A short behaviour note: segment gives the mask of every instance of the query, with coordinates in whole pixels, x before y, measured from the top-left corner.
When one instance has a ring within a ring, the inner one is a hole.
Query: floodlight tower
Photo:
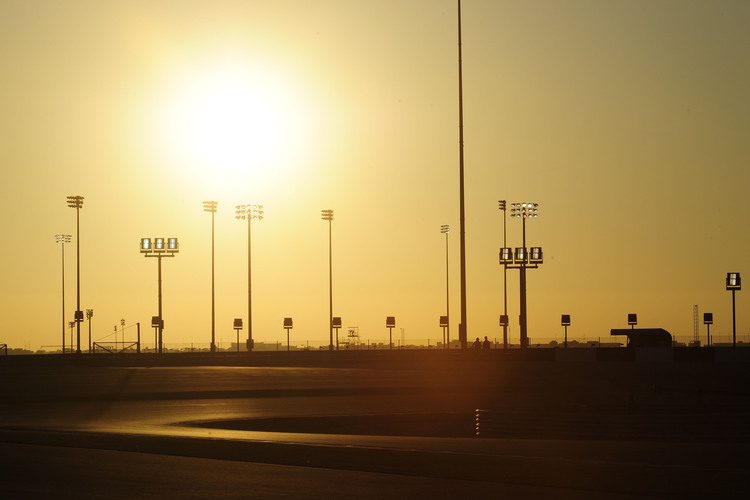
[[[65,330],[66,326],[65,315],[65,281],[64,277],[65,275],[64,271],[65,271],[64,251],[65,243],[70,243],[71,239],[71,235],[66,235],[60,234],[55,236],[57,243],[61,243],[62,257],[62,353],[65,354]],[[71,348],[72,351],[72,345]]]
[[[162,265],[161,260],[165,257],[174,257],[179,251],[178,238],[141,238],[140,251],[146,257],[153,257],[157,258],[158,264],[158,316],[152,318],[152,323],[158,330],[157,352],[163,353],[163,335],[164,323],[162,309]]]
[[[329,327],[330,331],[329,350],[334,350],[333,341],[333,326],[332,293],[332,240],[331,236],[332,232],[333,209],[325,209],[321,211],[321,219],[329,222]]]
[[[75,313],[75,318],[77,334],[76,354],[81,354],[80,345],[80,325],[83,320],[83,312],[80,307],[80,226],[79,221],[80,209],[82,209],[84,197],[77,195],[75,196],[68,196],[67,201],[68,207],[76,209],[76,222],[77,242],[76,246],[77,254],[77,307]]]
[[[254,220],[263,220],[263,205],[253,204],[236,205],[236,219],[241,220],[247,220],[248,224],[248,331],[247,348],[248,352],[252,350],[254,346],[254,342],[252,334],[252,311],[251,288],[251,222]]]
[[[522,243],[521,254],[518,256],[518,249],[516,249],[517,256],[516,260],[520,260],[520,314],[521,348],[528,348],[527,313],[526,288],[526,271],[528,264],[528,254],[526,246],[526,241],[525,230],[527,218],[538,218],[538,203],[511,203],[511,218],[520,218],[522,221]]]
[[[211,317],[212,321],[211,332],[211,337],[210,352],[216,352],[215,337],[215,289],[214,242],[214,230],[215,214],[217,210],[217,201],[204,201],[203,203],[204,211],[211,213]]]

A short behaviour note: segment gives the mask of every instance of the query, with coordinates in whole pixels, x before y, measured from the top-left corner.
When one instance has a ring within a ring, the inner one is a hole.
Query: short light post
[[[504,322],[501,316],[500,324],[503,328],[503,345],[504,349],[508,349],[508,327],[507,296],[507,265],[503,265],[503,316],[505,320]],[[503,213],[503,248],[507,248],[507,230],[506,223],[507,217],[506,200],[498,200],[499,208]]]
[[[158,352],[163,353],[163,335],[164,323],[162,307],[162,258],[167,257],[174,257],[179,251],[178,238],[141,238],[140,251],[146,257],[153,257],[157,258],[158,264],[158,316],[152,318],[152,327],[156,321],[156,327],[158,327]]]
[[[236,333],[236,349],[239,354],[240,351],[239,336],[239,332],[242,330],[243,326],[243,320],[240,318],[235,318],[233,323],[233,327]]]
[[[80,223],[80,209],[82,209],[84,197],[82,196],[67,196],[67,203],[68,207],[76,209],[76,234],[77,242],[76,246],[77,254],[77,304],[75,314],[75,321],[77,324],[77,338],[76,353],[81,354],[80,345],[80,324],[83,320],[83,312],[80,307]]]
[[[92,351],[92,342],[91,325],[91,321],[94,312],[93,309],[86,309],[86,318],[88,322],[88,334],[89,340],[88,344],[89,344],[88,352],[91,353]]]
[[[448,329],[449,321],[448,316],[440,316],[439,320],[439,324],[442,329],[443,337],[443,348],[446,349],[448,348],[446,333],[447,327]]]
[[[740,273],[727,273],[726,282],[726,289],[732,292],[732,309],[733,341],[733,347],[736,347],[736,310],[735,295],[736,291],[741,290],[741,280]]]
[[[290,330],[293,329],[293,318],[289,317],[285,318],[284,319],[284,329],[286,330],[287,342],[287,351],[291,350],[290,349]]]
[[[389,330],[389,348],[393,350],[392,333],[392,329],[395,328],[395,317],[389,316],[386,319],[386,326]]]
[[[252,327],[253,323],[252,321],[251,268],[251,224],[254,219],[258,221],[263,219],[263,205],[254,204],[236,205],[236,219],[241,220],[247,220],[248,224],[248,327],[247,350],[248,352],[252,350],[254,346]]]
[[[71,239],[71,235],[59,234],[55,236],[57,243],[61,243],[62,257],[62,353],[65,354],[65,338],[66,332],[65,309],[65,264],[64,251],[65,243],[70,243]],[[71,349],[72,351],[72,344]]]
[[[633,313],[629,313],[627,317],[628,325],[631,326],[631,329],[634,329],[638,322],[637,318],[637,314]]]
[[[562,314],[564,315],[561,315],[561,324],[564,328],[564,348],[567,348],[567,329],[571,324],[571,319],[570,315],[566,314]]]
[[[710,326],[713,322],[713,314],[711,313],[704,313],[703,318],[704,316],[704,323],[707,327],[707,341],[706,346],[710,346],[711,344],[710,330]]]
[[[537,268],[543,261],[542,247],[533,247],[529,250],[526,246],[526,237],[525,230],[527,218],[538,218],[538,203],[511,203],[511,217],[522,219],[522,247],[515,248],[515,252],[511,254],[511,248],[503,247],[500,252],[500,264],[504,265],[506,269],[519,269],[520,273],[520,346],[523,350],[528,347],[527,310],[526,291],[526,269]]]
[[[321,219],[329,222],[329,316],[328,314],[330,331],[329,336],[329,350],[333,350],[333,335],[332,316],[333,312],[332,301],[332,232],[333,209],[325,209],[321,211]]]
[[[332,325],[333,329],[335,329],[336,349],[338,352],[339,348],[339,330],[342,326],[342,322],[341,317],[333,317],[332,320]]]
[[[76,321],[71,321],[67,323],[70,329],[70,338],[71,352],[73,352],[72,346],[73,344],[73,331],[76,325]]]
[[[121,335],[122,349],[124,349],[125,345],[125,323],[126,325],[125,319],[121,319],[120,323],[121,325]]]
[[[215,275],[214,230],[215,214],[217,210],[217,201],[203,201],[203,208],[205,212],[211,213],[211,319],[212,323],[211,328],[211,337],[210,352],[216,352],[215,337]]]

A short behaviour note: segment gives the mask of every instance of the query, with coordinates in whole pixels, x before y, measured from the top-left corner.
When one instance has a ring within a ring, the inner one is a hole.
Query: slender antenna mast
[[[459,340],[462,348],[467,348],[467,324],[466,301],[466,269],[465,246],[465,211],[464,188],[464,150],[463,127],[463,102],[462,79],[462,43],[461,20],[461,2],[458,0],[458,79],[459,101],[459,130],[460,164],[459,168],[460,182],[459,186],[460,190],[460,227],[459,231],[460,243],[460,294],[461,322],[459,325]]]

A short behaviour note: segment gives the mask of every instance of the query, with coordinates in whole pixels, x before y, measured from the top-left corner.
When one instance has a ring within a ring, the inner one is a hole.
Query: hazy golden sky
[[[437,319],[445,310],[445,245],[439,226],[450,223],[451,334],[458,332],[458,136],[456,2],[447,0],[349,1],[202,1],[0,0],[0,126],[4,244],[0,248],[3,326],[0,341],[14,347],[58,346],[61,341],[61,253],[54,234],[75,234],[75,212],[66,206],[67,195],[85,196],[81,217],[81,309],[94,308],[94,339],[107,341],[116,324],[140,322],[148,339],[151,316],[156,314],[156,262],[138,253],[139,237],[179,237],[181,252],[163,265],[165,342],[208,346],[211,327],[210,214],[202,211],[202,200],[216,200],[216,342],[233,340],[232,318],[247,318],[246,224],[233,218],[237,203],[263,203],[266,218],[253,226],[253,316],[256,341],[284,340],[283,317],[294,317],[293,342],[328,343],[328,227],[319,210],[333,208],[334,313],[372,342],[388,341],[385,316],[397,316],[394,337],[422,343],[442,337]],[[750,3],[743,1],[463,1],[468,337],[501,338],[502,274],[497,255],[503,236],[498,200],[539,202],[542,217],[527,224],[527,244],[544,248],[545,264],[528,273],[529,333],[532,342],[561,339],[560,314],[571,314],[570,337],[593,340],[626,323],[627,313],[639,313],[639,326],[664,327],[684,341],[693,339],[692,306],[714,313],[713,335],[731,335],[731,296],[723,287],[727,271],[740,271],[749,281],[750,211],[747,194],[750,159]],[[66,245],[66,319],[75,311],[75,245]],[[518,272],[510,271],[508,284],[512,342],[518,342]],[[739,335],[750,336],[746,290],[737,294]],[[508,217],[509,246],[520,246],[521,223]]]

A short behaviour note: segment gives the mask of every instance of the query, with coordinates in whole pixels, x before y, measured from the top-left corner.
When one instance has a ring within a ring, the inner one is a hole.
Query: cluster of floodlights
[[[140,249],[141,253],[166,253],[173,254],[179,252],[178,238],[141,238],[141,242]]]
[[[499,259],[500,264],[504,264],[509,265],[514,263],[517,264],[526,264],[537,265],[543,263],[543,253],[541,247],[530,247],[527,253],[523,247],[515,248],[505,247],[501,249]]]
[[[511,203],[511,207],[510,214],[511,217],[532,218],[538,218],[538,203]]]
[[[236,205],[236,219],[247,220],[263,220],[263,205],[251,204],[253,205]]]

